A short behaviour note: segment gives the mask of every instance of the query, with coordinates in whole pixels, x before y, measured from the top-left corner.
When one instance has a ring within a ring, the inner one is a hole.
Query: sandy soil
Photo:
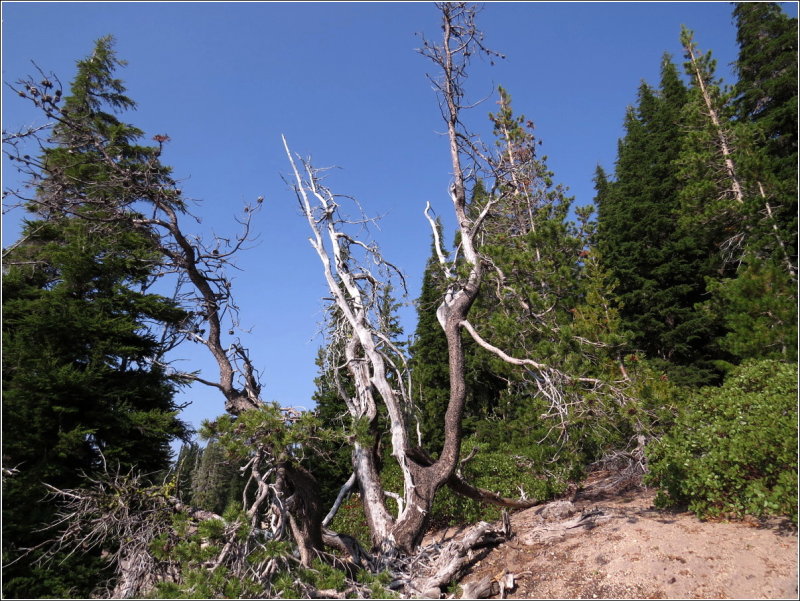
[[[514,573],[515,588],[506,594],[506,598],[743,598],[798,598],[798,534],[787,522],[777,521],[766,524],[701,521],[691,514],[653,509],[653,491],[639,490],[611,494],[603,488],[608,474],[595,474],[571,501],[563,501],[519,512],[512,516],[514,538],[492,550],[462,578],[461,585],[490,576],[499,580],[507,573]]]

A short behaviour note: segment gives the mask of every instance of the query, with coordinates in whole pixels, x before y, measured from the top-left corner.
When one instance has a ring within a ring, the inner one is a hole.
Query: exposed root
[[[487,548],[507,540],[511,537],[510,522],[506,518],[500,528],[481,521],[470,528],[459,539],[452,539],[444,543],[434,543],[423,548],[406,564],[406,571],[415,573],[405,584],[405,589],[408,595],[430,598],[437,598],[441,596],[443,587],[456,580],[476,561],[482,557]]]

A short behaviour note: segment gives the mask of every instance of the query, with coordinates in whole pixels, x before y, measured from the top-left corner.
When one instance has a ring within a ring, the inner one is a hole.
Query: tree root
[[[510,522],[506,519],[500,528],[481,521],[474,525],[461,537],[442,544],[435,543],[420,550],[409,562],[408,567],[418,573],[422,570],[422,575],[413,576],[405,584],[406,594],[430,598],[440,598],[443,588],[463,574],[465,570],[484,555],[481,550],[488,552],[488,548],[511,538]]]

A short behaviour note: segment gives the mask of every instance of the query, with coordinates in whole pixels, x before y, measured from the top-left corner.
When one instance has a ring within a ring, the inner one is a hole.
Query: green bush
[[[548,464],[539,454],[539,447],[535,445],[519,446],[515,444],[492,445],[478,442],[472,437],[463,442],[462,456],[466,457],[477,447],[477,455],[462,469],[465,480],[472,485],[494,492],[504,497],[518,499],[524,493],[528,499],[546,500],[563,493],[572,475],[565,465]],[[468,524],[483,520],[491,521],[501,518],[501,509],[495,506],[486,505],[458,495],[445,487],[438,492],[432,508],[430,527],[437,528]]]
[[[648,446],[650,472],[647,482],[661,488],[655,503],[663,507],[685,505],[699,516],[750,516],[786,515],[797,523],[797,365],[768,360],[747,362],[731,371],[722,386],[703,388],[691,395],[669,434]]]

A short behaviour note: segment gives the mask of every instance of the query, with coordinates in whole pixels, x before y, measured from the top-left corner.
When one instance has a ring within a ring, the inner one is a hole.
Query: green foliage
[[[688,508],[701,516],[751,516],[786,515],[797,521],[797,365],[767,360],[756,361],[750,360],[731,372],[721,388],[704,388],[690,394],[686,405],[669,434],[648,447],[650,469],[649,482],[661,488],[657,501],[660,506],[688,504]]]
[[[371,534],[366,519],[360,495],[354,494],[345,500],[340,507],[330,526],[331,529],[337,532],[344,532],[357,539],[363,547],[367,549],[371,547]]]
[[[508,498],[525,498],[543,500],[554,498],[565,491],[569,482],[576,475],[561,465],[548,465],[547,461],[553,457],[550,448],[543,449],[538,445],[529,444],[524,447],[514,443],[496,444],[483,443],[476,441],[478,436],[465,440],[463,448],[465,456],[476,449],[477,453],[462,471],[466,481],[478,487],[491,491]],[[432,509],[431,526],[435,528],[470,524],[480,520],[495,520],[501,518],[501,508],[485,505],[455,494],[449,489],[443,489],[437,496]]]
[[[720,342],[721,346],[737,359],[759,358],[797,361],[797,308],[796,285],[787,274],[784,266],[771,261],[762,261],[751,255],[746,258],[735,277],[708,283],[713,298],[704,305],[704,309],[724,316],[727,332]]]
[[[189,568],[182,570],[182,583],[159,582],[149,598],[160,599],[223,599],[260,598],[262,589],[260,584],[251,580],[232,577],[230,570],[221,566],[213,570],[202,568]]]
[[[797,19],[789,17],[776,2],[759,3],[735,3],[733,14],[736,25],[739,56],[735,66],[739,79],[735,87],[738,118],[753,126],[765,169],[761,177],[769,177],[769,183],[777,187],[776,196],[781,199],[786,218],[796,218],[797,196],[796,192],[797,176],[798,106],[797,102],[798,50]],[[796,242],[796,227],[793,236]]]
[[[703,245],[709,258],[716,257],[715,276],[730,274],[730,253],[721,249],[745,227],[742,182],[742,175],[737,167],[733,151],[742,146],[741,131],[732,123],[733,110],[731,103],[732,93],[722,88],[722,82],[715,77],[716,62],[710,52],[702,53],[693,40],[693,32],[683,27],[681,33],[681,42],[685,50],[685,71],[691,83],[683,115],[683,133],[680,152],[673,165],[680,183],[678,192],[679,206],[676,212],[680,230]]]
[[[792,273],[794,225],[793,211],[786,213],[784,204],[796,207],[795,186],[791,185],[792,200],[779,198],[781,186],[794,180],[794,171],[776,179],[767,155],[770,151],[760,138],[759,129],[772,122],[766,114],[780,111],[773,100],[766,101],[752,114],[740,114],[752,102],[751,95],[763,93],[748,87],[747,79],[739,80],[736,102],[740,112],[738,123],[734,119],[732,94],[723,92],[714,77],[714,62],[709,53],[703,54],[697,50],[690,31],[683,29],[681,36],[687,58],[686,68],[693,84],[684,117],[687,130],[680,156],[675,165],[682,180],[680,221],[682,229],[697,239],[705,240],[708,256],[719,256],[719,264],[714,274],[705,276],[710,299],[697,306],[710,317],[720,316],[726,331],[719,332],[720,366],[732,360],[757,357],[796,360],[796,275]],[[734,11],[740,26],[740,44],[749,45],[748,52],[764,53],[764,38],[768,47],[774,42],[766,35],[761,35],[756,49],[744,31],[756,24],[750,19],[781,19],[774,11],[781,12],[775,6],[745,7],[737,5]],[[740,74],[761,78],[751,71],[758,62],[743,51],[739,67]],[[783,94],[783,103],[791,103],[791,95]],[[764,21],[755,28],[763,32]],[[790,151],[783,142],[784,151]]]
[[[106,464],[126,470],[134,467],[151,474],[169,467],[171,440],[187,436],[187,428],[178,418],[174,396],[181,383],[158,364],[165,350],[161,330],[173,331],[187,316],[174,301],[148,291],[150,279],[161,258],[150,234],[117,217],[117,208],[131,203],[165,181],[170,170],[157,161],[157,148],[134,145],[143,132],[120,121],[114,114],[135,106],[112,73],[118,64],[110,37],[97,41],[92,58],[81,61],[64,109],[52,132],[53,146],[44,148],[40,169],[30,173],[35,196],[27,206],[36,218],[26,222],[21,240],[4,254],[3,301],[3,393],[4,465],[19,466],[19,473],[3,485],[3,549],[14,556],[18,547],[35,546],[46,535],[38,529],[53,517],[53,504],[45,500],[44,481],[59,487],[78,487],[82,476]],[[15,589],[27,564],[22,561],[4,573],[6,596],[29,595],[31,590]],[[54,596],[64,591],[58,569],[36,569],[38,589],[50,582]],[[122,177],[108,165],[104,156],[118,156],[131,169]],[[93,587],[87,585],[73,594],[88,595]],[[139,177],[146,168],[153,177],[145,181]],[[76,582],[69,574],[62,581]],[[98,566],[92,558],[85,565]]]
[[[318,375],[315,379],[316,389],[312,397],[316,404],[315,414],[320,421],[327,426],[331,434],[328,440],[317,445],[321,452],[307,456],[306,465],[314,475],[320,487],[320,496],[323,506],[330,507],[335,500],[339,490],[352,473],[351,448],[345,439],[352,421],[345,402],[340,397],[335,384],[335,375],[326,360],[326,353],[333,349],[320,348],[317,358]],[[351,380],[343,369],[339,374],[342,384],[351,395],[354,391]]]
[[[189,498],[192,505],[221,515],[230,504],[240,505],[243,491],[246,480],[240,472],[241,461],[229,456],[219,443],[212,441],[200,452],[197,464],[191,475],[191,486]]]
[[[614,181],[609,181],[602,172],[597,175],[598,248],[605,267],[616,281],[623,328],[631,332],[633,348],[643,350],[649,359],[659,361],[672,380],[687,385],[700,385],[716,381],[719,376],[715,365],[721,353],[714,343],[720,325],[715,315],[700,310],[696,305],[706,299],[706,277],[714,277],[721,260],[706,231],[697,227],[690,229],[682,227],[681,196],[687,185],[688,172],[675,168],[678,164],[696,169],[703,165],[696,156],[688,158],[686,121],[694,113],[686,107],[700,109],[696,97],[690,96],[669,56],[664,56],[660,86],[657,92],[644,83],[639,88],[638,107],[629,109],[625,119],[626,136],[620,141]],[[696,199],[691,190],[682,197]]]
[[[60,553],[51,560],[58,567],[54,570],[52,565],[39,566],[36,562],[41,559],[41,554],[36,552],[28,556],[21,567],[19,563],[8,565],[14,558],[13,554],[3,553],[3,599],[13,598],[30,599],[51,598],[55,599],[86,598],[97,589],[99,583],[112,576],[108,564],[96,554],[74,554]]]
[[[410,364],[412,375],[412,397],[417,408],[420,430],[427,449],[434,454],[438,454],[442,447],[444,436],[442,425],[449,398],[449,375],[447,341],[444,333],[436,317],[436,311],[444,296],[447,284],[444,274],[438,260],[432,239],[430,255],[425,267],[420,295],[416,302],[417,316],[417,325],[410,351],[411,355]],[[441,223],[437,221],[436,225],[441,240]]]
[[[289,449],[296,449],[298,453],[302,453],[308,442],[327,435],[319,419],[311,412],[303,412],[288,420],[277,403],[270,403],[261,408],[246,411],[237,416],[225,414],[213,420],[205,420],[201,427],[200,433],[203,438],[216,442],[229,458],[238,460],[248,458],[256,442],[269,452],[272,457],[284,457]]]

